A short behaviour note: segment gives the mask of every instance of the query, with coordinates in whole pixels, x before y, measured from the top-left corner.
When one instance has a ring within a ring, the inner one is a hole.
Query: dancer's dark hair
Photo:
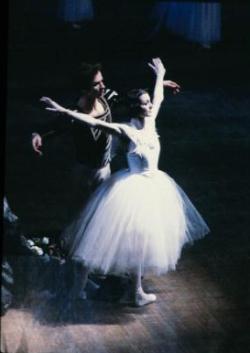
[[[91,63],[82,62],[80,65],[80,67],[77,75],[76,82],[78,89],[86,91],[90,90],[92,88],[92,84],[94,76],[98,73],[97,72],[102,70],[102,67],[100,63],[90,64]]]
[[[139,99],[144,93],[149,94],[147,90],[139,88],[140,89],[134,89],[130,90],[127,94],[127,102],[131,116],[135,116],[139,114],[140,112],[140,103]]]

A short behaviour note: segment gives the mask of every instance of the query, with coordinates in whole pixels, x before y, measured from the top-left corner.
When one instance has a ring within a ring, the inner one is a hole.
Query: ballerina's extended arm
[[[54,101],[51,98],[47,97],[43,97],[39,100],[43,102],[47,105],[46,110],[63,113],[68,115],[71,117],[81,121],[90,127],[92,127],[100,129],[108,133],[123,136],[130,138],[130,132],[131,128],[124,124],[112,123],[106,122],[92,117],[91,115],[82,113],[68,109],[65,108]]]

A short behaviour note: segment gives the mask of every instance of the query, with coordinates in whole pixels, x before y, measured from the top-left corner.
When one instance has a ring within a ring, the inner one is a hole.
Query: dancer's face
[[[103,96],[103,95],[105,91],[105,86],[103,77],[101,72],[99,70],[95,75],[92,82],[92,90],[94,94],[97,98]]]
[[[152,103],[150,97],[148,93],[143,93],[139,98],[140,113],[140,117],[145,118],[150,117],[152,113]]]

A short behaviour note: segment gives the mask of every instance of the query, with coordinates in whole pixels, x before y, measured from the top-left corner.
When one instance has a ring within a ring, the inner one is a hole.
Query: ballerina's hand
[[[52,98],[47,97],[43,97],[39,100],[42,102],[46,103],[47,105],[46,110],[57,112],[65,112],[66,110],[66,109],[51,99]]]
[[[164,80],[163,82],[163,86],[166,87],[172,88],[173,89],[173,93],[176,94],[180,92],[181,86],[175,82],[170,80]]]
[[[164,76],[166,72],[166,70],[160,58],[153,58],[152,61],[152,63],[148,63],[148,64],[153,70],[157,76],[160,75]]]

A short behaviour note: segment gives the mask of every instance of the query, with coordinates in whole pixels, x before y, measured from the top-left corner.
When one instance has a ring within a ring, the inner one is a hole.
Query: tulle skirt
[[[117,274],[129,272],[136,272],[140,265],[142,273],[149,272],[160,274],[175,268],[184,244],[203,237],[209,230],[205,222],[181,188],[165,173],[159,170],[140,173],[133,173],[127,170],[123,170],[114,174],[106,181],[102,183],[92,196],[87,204],[76,219],[66,228],[62,235],[67,253],[69,257],[82,262],[91,269],[104,273],[112,273]]]
[[[156,25],[152,29],[152,35],[159,31],[162,26],[166,28],[172,32],[181,36],[187,40],[205,45],[209,45],[217,42],[221,40],[221,3],[211,1],[206,2],[188,1],[157,1],[150,16],[155,24]]]

